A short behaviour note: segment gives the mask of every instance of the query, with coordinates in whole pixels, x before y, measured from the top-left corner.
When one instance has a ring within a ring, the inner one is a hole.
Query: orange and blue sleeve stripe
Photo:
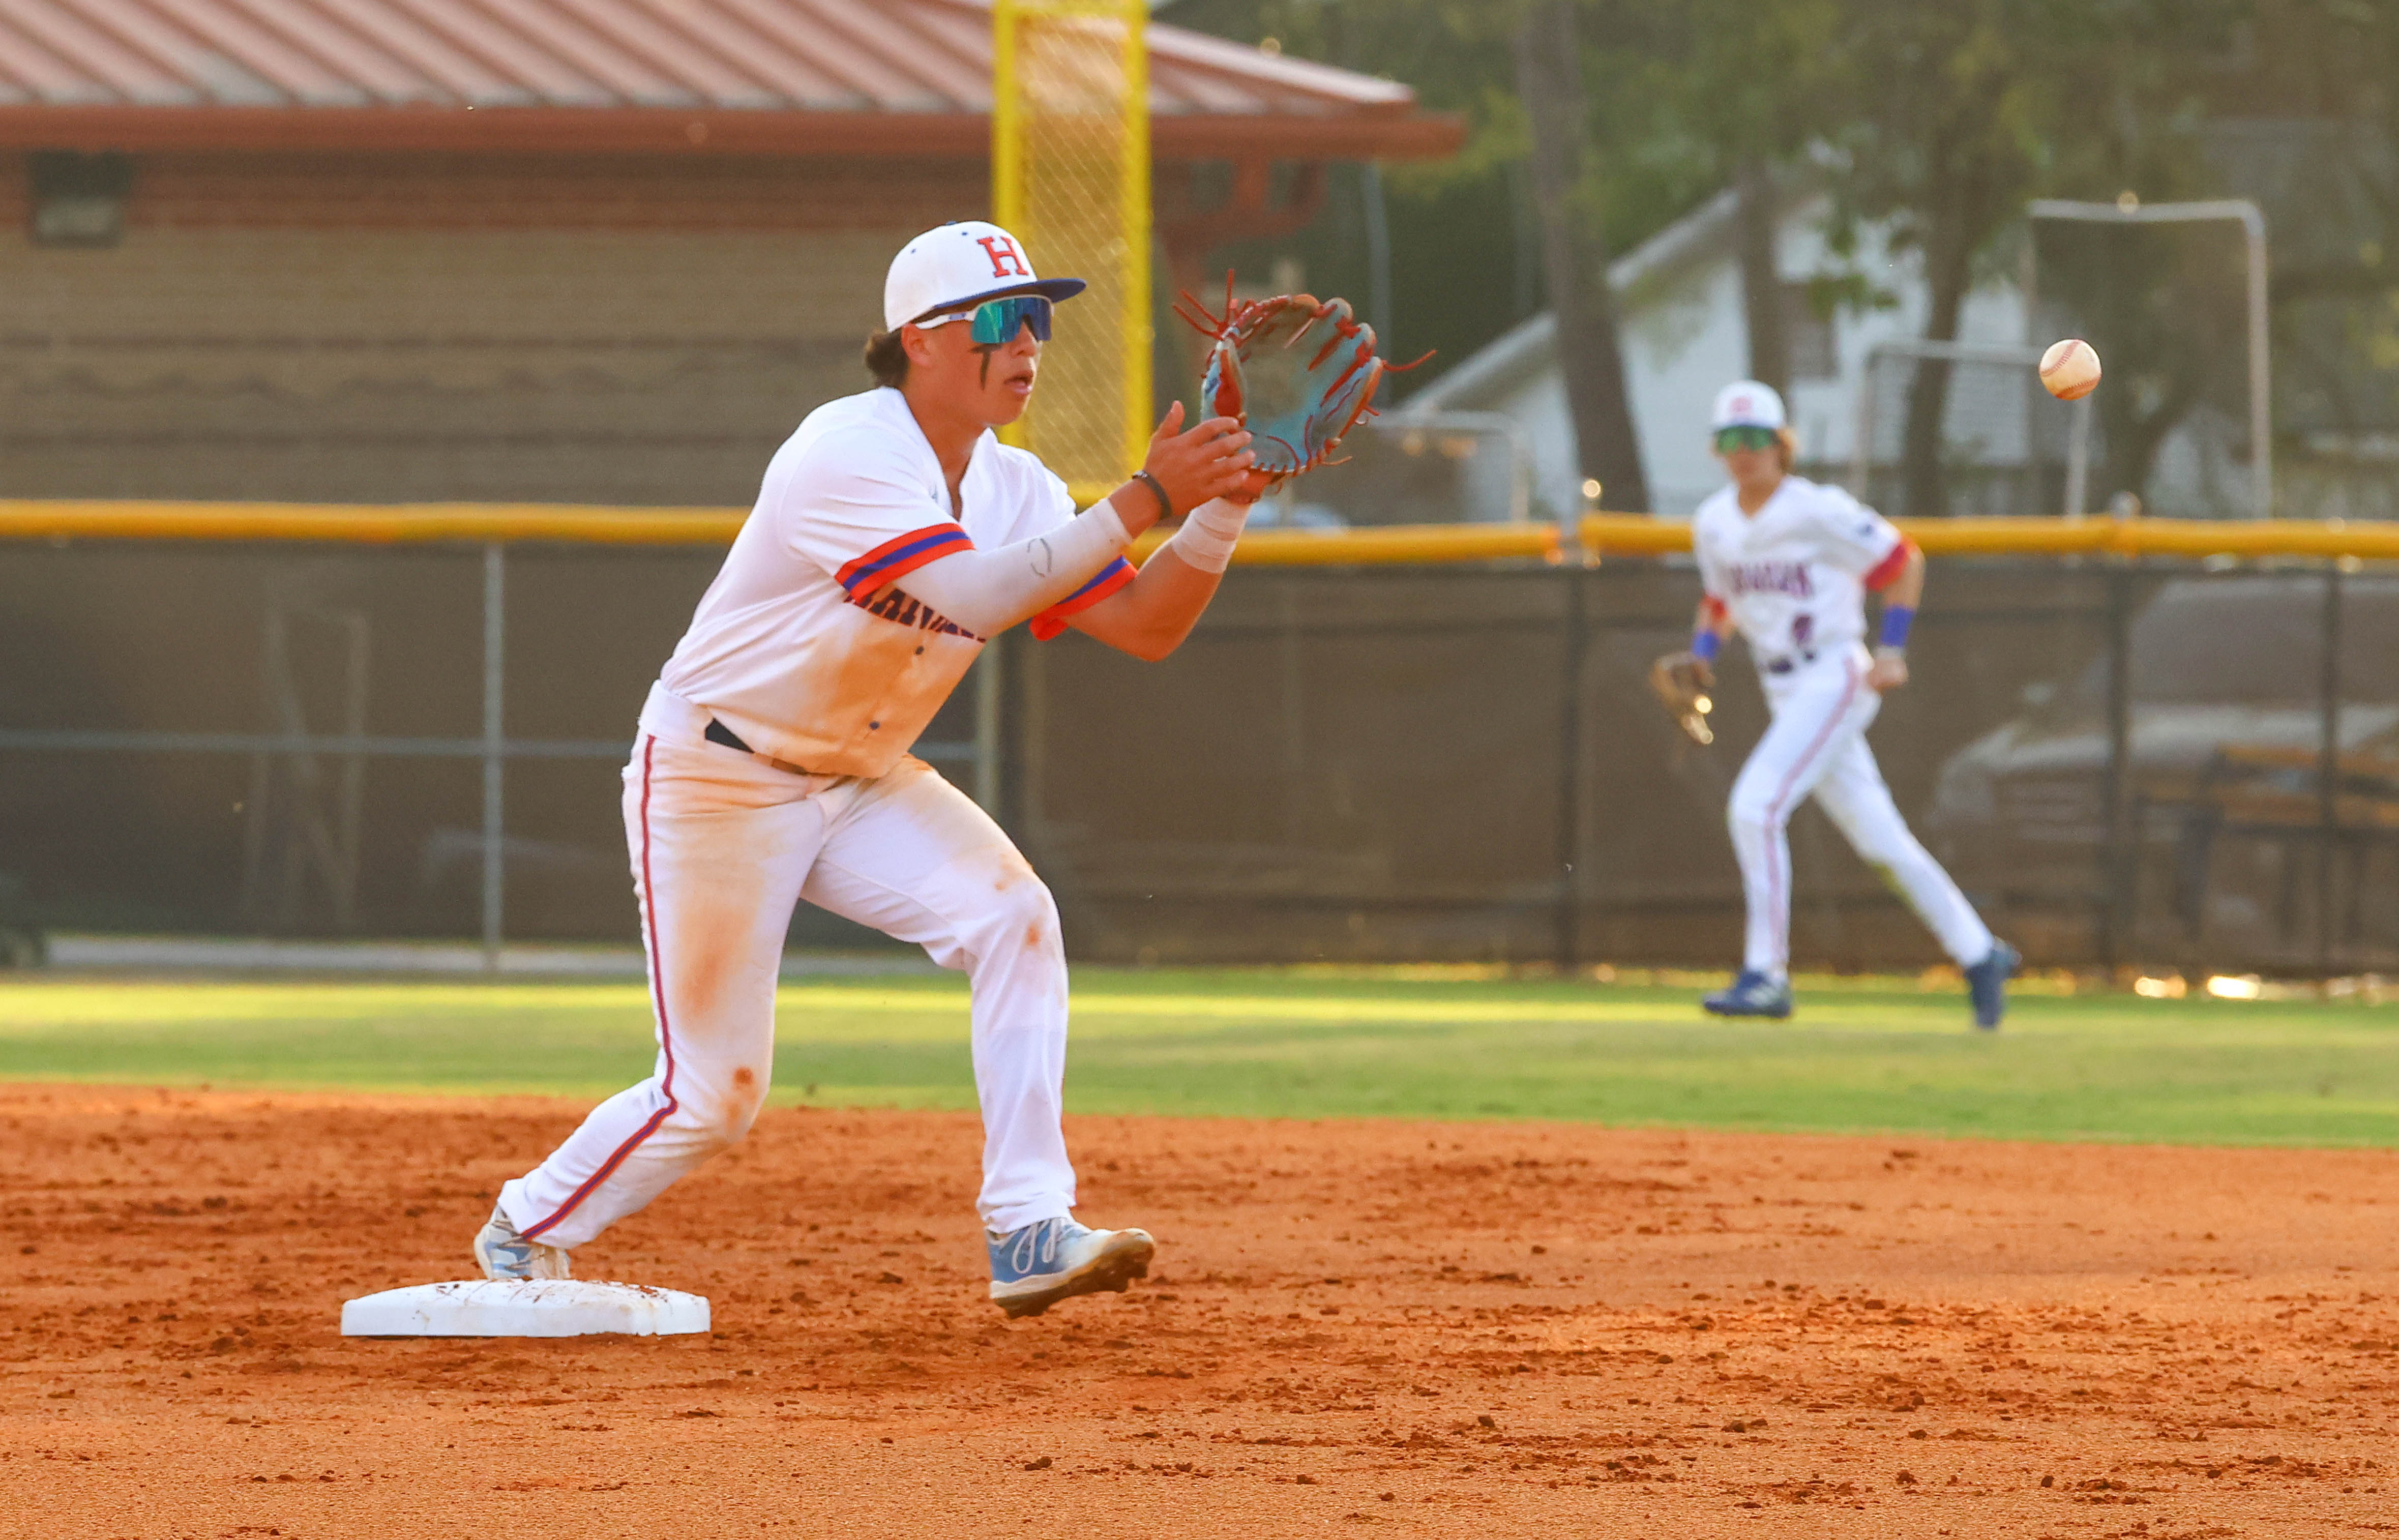
[[[1137,571],[1121,557],[1115,559],[1089,582],[1056,604],[1033,617],[1029,627],[1036,639],[1045,641],[1054,638],[1066,629],[1069,617],[1106,599],[1133,579]]]
[[[936,560],[974,548],[971,540],[956,523],[945,523],[914,531],[885,542],[844,565],[834,574],[836,582],[854,599],[862,599]]]

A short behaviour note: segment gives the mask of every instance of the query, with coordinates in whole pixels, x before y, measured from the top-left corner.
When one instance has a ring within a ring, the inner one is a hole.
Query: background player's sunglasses
[[[1716,430],[1714,437],[1715,449],[1720,453],[1728,453],[1737,451],[1759,451],[1773,447],[1779,440],[1779,433],[1774,429],[1753,426],[1735,426]]]
[[[1029,325],[1037,341],[1046,343],[1050,338],[1053,304],[1050,298],[1036,294],[1011,296],[991,300],[967,309],[931,317],[915,324],[928,329],[963,318],[970,319],[972,342],[983,345],[1001,344],[1012,341],[1023,328]]]

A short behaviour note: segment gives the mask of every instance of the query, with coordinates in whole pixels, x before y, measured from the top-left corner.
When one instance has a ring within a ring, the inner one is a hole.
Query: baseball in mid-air
[[[2043,355],[2039,369],[2040,381],[2053,397],[2068,402],[2091,394],[2101,379],[2102,368],[2096,352],[2085,342],[2079,339],[2066,339],[2053,344]]]

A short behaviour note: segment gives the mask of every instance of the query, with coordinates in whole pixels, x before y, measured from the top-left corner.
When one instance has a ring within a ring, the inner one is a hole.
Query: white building
[[[1620,260],[1611,269],[1633,409],[1655,513],[1686,518],[1723,480],[1708,450],[1707,411],[1717,389],[1749,371],[1733,194],[1727,191]],[[1789,406],[1805,463],[1816,475],[1847,478],[1859,437],[1862,386],[1876,348],[1921,337],[1929,294],[1916,252],[1890,253],[1871,237],[1850,258],[1832,252],[1823,231],[1827,204],[1817,197],[1794,201],[1777,229],[1777,263],[1784,287],[1793,360]],[[1581,480],[1550,314],[1526,320],[1410,397],[1385,420],[1389,428],[1443,412],[1498,413],[1512,419],[1531,461],[1533,516],[1549,517],[1582,506]],[[2028,422],[2040,460],[2063,463],[2067,410],[2040,395],[2023,365],[1954,365],[1945,428],[1952,458],[2024,481]],[[2026,326],[2019,288],[2013,282],[1996,282],[1972,294],[1960,324],[1962,344],[2024,350]],[[1896,461],[1906,363],[1889,358],[1876,368],[1873,443],[1878,467]],[[1860,275],[1884,298],[1878,308],[1844,307],[1821,319],[1806,301],[1809,279]],[[1488,453],[1467,468],[1474,517],[1506,518],[1509,475],[1505,454]],[[2034,511],[2031,507],[1989,506],[2002,494],[1959,477],[1958,511]],[[2029,488],[2015,486],[2004,495],[2022,501]],[[1601,507],[1622,510],[1603,490]]]

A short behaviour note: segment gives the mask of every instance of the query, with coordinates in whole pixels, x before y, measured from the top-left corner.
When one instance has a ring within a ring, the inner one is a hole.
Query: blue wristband
[[[1886,647],[1902,648],[1905,646],[1916,612],[1913,607],[1887,603],[1882,613],[1879,644]]]
[[[1693,655],[1702,661],[1713,663],[1718,656],[1721,646],[1721,637],[1714,629],[1702,628],[1695,631],[1690,649]]]

